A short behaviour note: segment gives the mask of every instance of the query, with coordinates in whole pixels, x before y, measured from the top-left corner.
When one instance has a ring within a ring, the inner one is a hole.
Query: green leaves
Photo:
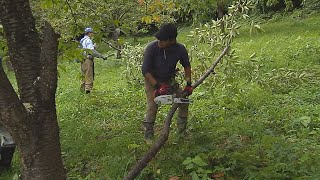
[[[253,3],[249,0],[245,1],[235,1],[229,8],[229,12],[220,19],[216,20],[203,24],[196,28],[191,31],[188,40],[192,45],[189,51],[190,53],[191,59],[193,62],[197,62],[194,67],[197,71],[194,72],[193,77],[198,78],[204,73],[210,64],[210,62],[215,58],[217,52],[218,52],[229,44],[232,43],[234,38],[240,34],[239,30],[241,26],[238,22],[242,18],[248,19],[249,17],[248,12]],[[220,82],[224,83],[226,87],[229,87],[237,81],[232,78],[235,78],[232,73],[233,73],[239,69],[235,66],[239,66],[235,60],[235,63],[231,62],[231,59],[234,60],[237,58],[232,54],[231,50],[230,53],[224,58],[227,59],[223,63],[224,73],[223,77]],[[211,86],[214,86],[213,82],[209,79],[205,83]],[[252,26],[262,29],[258,25],[256,26],[252,22]]]
[[[249,30],[251,36],[253,33],[254,32],[261,33],[266,31],[259,25],[258,24],[254,24],[253,20],[251,23],[250,32]]]
[[[40,2],[40,6],[44,9],[49,9],[53,7],[53,0],[44,0]]]
[[[201,156],[195,156],[192,160],[193,163],[201,167],[207,166],[208,164],[203,161],[200,157]]]
[[[193,180],[200,179],[209,179],[208,173],[209,174],[213,172],[205,167],[209,166],[208,165],[201,157],[197,155],[197,156],[193,157],[195,158],[188,157],[184,160],[182,164],[186,167],[184,168],[189,171],[191,176]]]
[[[307,116],[303,116],[303,117],[298,118],[296,121],[300,122],[306,129],[309,125],[311,121],[311,118]]]
[[[141,19],[141,21],[147,24],[151,24],[152,22],[152,16],[143,16]]]
[[[194,158],[188,157],[184,160],[182,164],[184,165],[188,165],[187,166],[192,164],[193,165],[188,167],[190,168],[188,169],[192,169],[194,167],[194,165],[196,165],[202,167],[207,166],[208,164],[202,160],[203,159],[199,156],[195,156]],[[189,167],[193,167],[191,168]]]
[[[181,0],[177,0],[177,6],[176,11],[179,16],[178,17],[179,20],[183,20],[190,21],[190,20],[196,25],[203,23],[205,23],[211,21],[212,19],[216,19],[221,18],[217,16],[217,14],[222,12],[226,8],[234,2],[234,0],[205,0],[199,1]]]
[[[124,59],[125,57],[126,68],[124,72],[123,73],[128,84],[129,85],[133,87],[141,87],[144,81],[142,74],[141,68],[142,64],[144,47],[140,45],[137,45],[133,46],[129,44],[125,44],[125,48],[122,50],[123,56]]]

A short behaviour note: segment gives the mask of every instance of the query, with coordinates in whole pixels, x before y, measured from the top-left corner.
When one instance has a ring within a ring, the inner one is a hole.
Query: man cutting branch
[[[165,23],[160,27],[159,31],[155,34],[156,40],[149,43],[145,49],[144,54],[144,58],[142,68],[142,73],[145,78],[145,88],[147,99],[147,112],[143,123],[145,131],[144,130],[144,136],[147,140],[154,136],[154,125],[158,108],[157,104],[154,102],[154,98],[159,95],[174,94],[179,96],[185,91],[188,95],[192,95],[191,76],[191,67],[188,54],[185,46],[176,41],[177,33],[177,29],[173,23]],[[188,109],[188,104],[180,104],[179,106],[177,123],[178,127],[178,132],[181,133],[185,131],[187,125]],[[184,68],[184,73],[186,84],[184,90],[181,89],[175,79],[176,68],[178,61]]]

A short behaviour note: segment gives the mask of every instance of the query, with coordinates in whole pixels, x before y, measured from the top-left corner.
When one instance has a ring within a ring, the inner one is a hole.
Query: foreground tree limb
[[[166,117],[163,129],[159,138],[153,145],[149,150],[139,161],[131,170],[125,178],[124,176],[124,180],[131,180],[138,176],[139,174],[155,156],[159,151],[168,139],[170,130],[170,126],[172,121],[173,116],[178,107],[178,104],[173,104],[168,113]],[[227,45],[224,49],[220,55],[212,65],[206,72],[206,73],[201,76],[192,86],[194,88],[198,87],[214,70],[214,69],[221,60],[226,54],[228,51],[231,45]],[[182,97],[183,97],[187,96],[184,93]]]
[[[9,56],[15,72],[19,93],[16,93],[2,68],[0,68],[0,120],[9,131],[15,142],[20,153],[21,164],[21,179],[26,180],[40,180],[47,179],[62,180],[66,179],[66,173],[64,169],[61,156],[59,132],[56,113],[55,100],[55,96],[57,85],[57,65],[58,37],[49,23],[44,24],[42,40],[35,26],[35,20],[32,14],[29,1],[23,0],[14,0],[8,1],[4,0],[0,0],[0,20],[4,30],[4,34],[7,41]]]

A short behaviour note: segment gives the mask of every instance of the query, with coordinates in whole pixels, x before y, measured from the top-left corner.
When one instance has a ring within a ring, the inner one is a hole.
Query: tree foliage
[[[265,13],[273,11],[279,11],[283,10],[288,11],[293,10],[293,9],[301,7],[302,3],[302,0],[257,0],[255,1],[257,8],[262,12],[260,13]]]
[[[110,0],[84,1],[78,0],[74,1],[66,0],[53,0],[37,1],[33,0],[32,5],[35,16],[38,20],[46,20],[51,22],[56,31],[61,35],[60,41],[62,42],[59,48],[60,52],[60,59],[68,60],[78,58],[79,51],[77,51],[78,43],[77,41],[72,42],[71,40],[78,40],[78,38],[83,32],[84,28],[90,26],[95,30],[95,43],[106,42],[106,39],[111,38],[113,33],[117,28],[123,34],[134,37],[139,34],[143,34],[147,32],[151,26],[155,28],[164,22],[173,21],[173,20],[169,15],[174,8],[174,3],[171,1],[145,0],[122,0],[124,1]],[[124,42],[117,35],[117,43],[123,44]]]
[[[178,21],[190,21],[196,23],[204,23],[212,20],[213,19],[217,19],[222,17],[223,16],[219,15],[220,11],[224,12],[225,14],[227,11],[227,7],[235,0],[206,0],[202,1],[184,0],[177,0],[177,8],[175,16]]]
[[[302,4],[304,8],[312,10],[315,10],[319,11],[320,9],[320,1],[316,0],[303,0]]]

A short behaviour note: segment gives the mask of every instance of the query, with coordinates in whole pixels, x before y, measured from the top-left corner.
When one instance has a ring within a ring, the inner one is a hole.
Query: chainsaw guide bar
[[[161,95],[159,96],[158,96],[154,99],[155,103],[159,105],[170,104],[190,104],[192,101],[190,99],[186,98],[176,98],[172,96],[174,95]]]

